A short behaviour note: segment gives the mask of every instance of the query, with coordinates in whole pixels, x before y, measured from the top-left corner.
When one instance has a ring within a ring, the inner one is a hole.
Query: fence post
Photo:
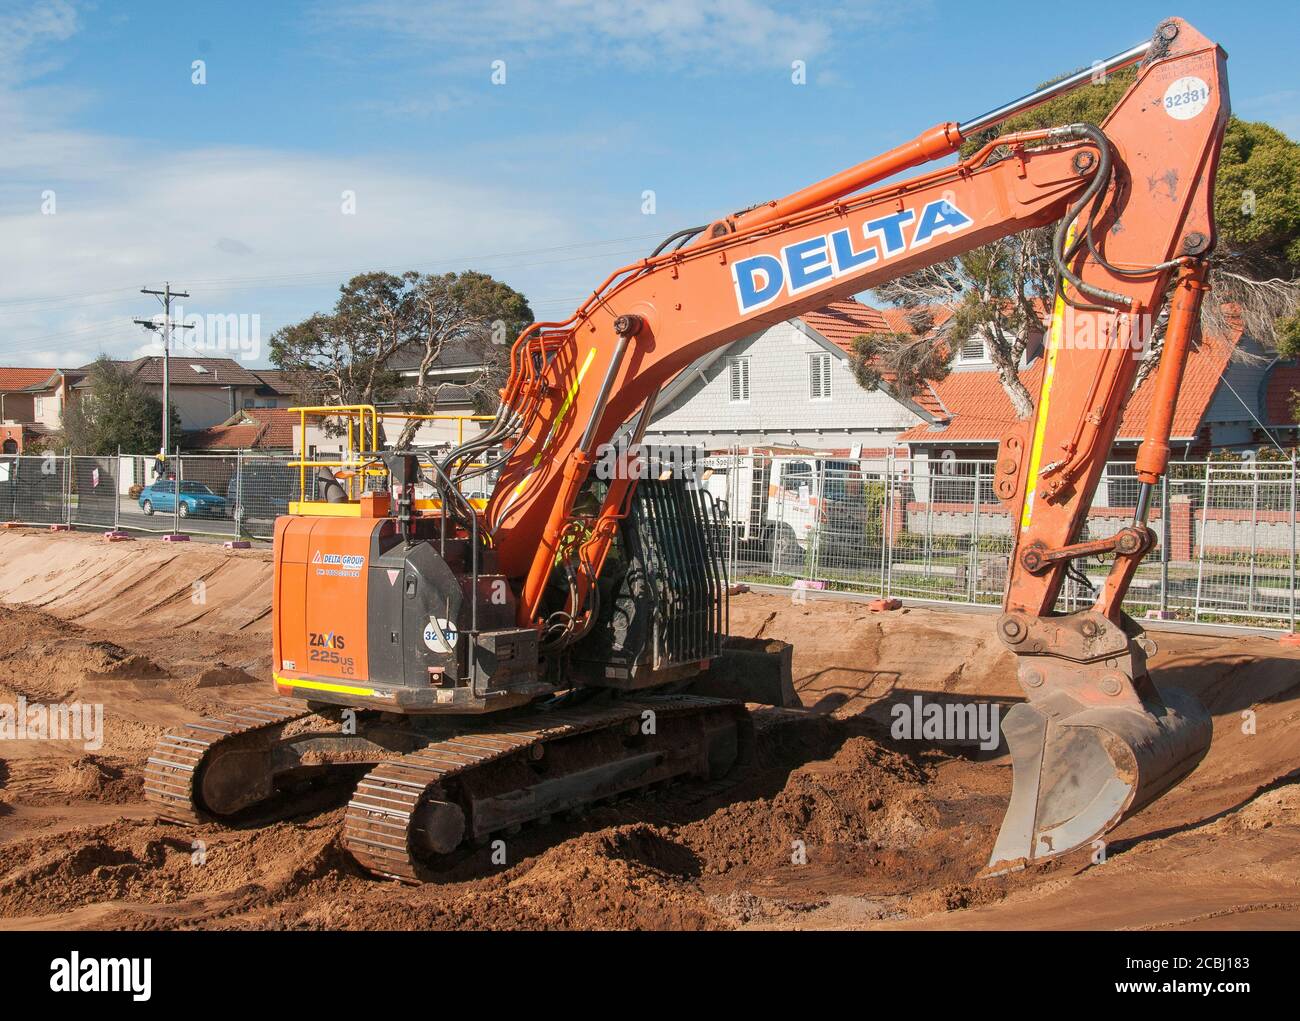
[[[231,512],[236,538],[242,538],[244,534],[244,510],[243,491],[245,470],[244,459],[242,450],[236,450],[235,490],[234,495],[235,504]],[[304,494],[299,493],[299,501],[305,500]]]
[[[812,532],[810,536],[810,555],[806,560],[808,577],[813,580],[819,579],[823,523],[822,514],[826,507],[826,465],[824,461],[817,461],[816,491],[818,496],[815,510],[810,501],[809,512],[812,519]]]
[[[69,447],[65,447],[65,471],[63,483],[64,487],[64,508],[65,512],[64,523],[71,528],[72,516],[72,459]]]
[[[969,574],[967,590],[968,601],[973,604],[977,602],[977,578],[979,562],[979,531],[982,475],[982,462],[977,460],[974,463],[974,493],[972,523],[971,546],[969,561]]]
[[[1160,544],[1161,554],[1161,580],[1159,609],[1162,619],[1168,612],[1168,591],[1171,531],[1168,492],[1168,472],[1162,476],[1161,503],[1161,516],[1162,540]]]
[[[1211,474],[1213,469],[1213,463],[1207,460],[1204,464],[1205,478],[1203,501],[1201,512],[1201,518],[1200,541],[1198,546],[1196,591],[1194,602],[1194,611],[1193,622],[1199,622],[1201,598],[1205,558],[1205,545],[1208,528],[1208,513],[1210,501]],[[1196,515],[1194,509],[1191,515],[1191,524],[1195,529]]]
[[[882,560],[883,570],[883,596],[888,599],[892,592],[892,563],[894,548],[893,530],[896,511],[897,491],[897,463],[891,449],[887,465],[888,482],[886,492],[885,556]],[[904,530],[906,525],[904,510]]]
[[[173,488],[173,534],[179,534],[179,513],[181,489],[183,478],[183,463],[178,452],[174,459],[175,466]]]
[[[1296,574],[1297,540],[1296,518],[1297,504],[1297,450],[1293,449],[1291,463],[1292,474],[1290,492],[1291,555],[1290,560],[1290,594],[1289,603],[1290,631],[1294,633],[1296,629]]]

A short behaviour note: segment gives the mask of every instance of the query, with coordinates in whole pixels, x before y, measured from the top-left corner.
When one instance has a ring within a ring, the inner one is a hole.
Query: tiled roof
[[[1015,419],[1010,402],[996,373],[992,371],[951,372],[945,379],[931,384],[949,417],[946,426],[933,426],[923,423],[900,433],[899,442],[923,442],[929,440],[949,442],[996,442]],[[1022,381],[1035,400],[1041,384],[1044,359],[1040,359],[1019,374]]]
[[[38,381],[24,388],[27,392],[39,392],[49,389],[54,389],[58,387],[61,378],[65,381],[66,385],[71,386],[82,379],[86,373],[79,370],[61,369],[46,369]]]
[[[483,365],[485,361],[484,352],[479,344],[473,341],[456,340],[446,342],[433,362],[433,368],[450,369],[457,368],[474,369]],[[398,371],[418,369],[424,354],[424,345],[420,343],[413,343],[401,346],[385,364],[388,369]]]
[[[880,310],[853,299],[834,301],[820,309],[799,316],[805,324],[847,354],[852,354],[854,340],[860,335],[878,333],[913,333],[904,310],[893,308]],[[930,385],[925,385],[909,399],[936,418],[944,413],[943,407]],[[951,312],[941,307],[932,310],[936,327],[951,316]],[[888,384],[895,381],[893,373],[883,373],[882,377]]]
[[[175,354],[170,357],[170,381],[172,385],[237,386],[257,387],[263,385],[259,377],[233,359],[194,357]],[[162,385],[162,356],[145,356],[134,360],[118,363],[142,383]],[[93,365],[87,365],[78,370],[84,374],[91,369]]]
[[[1300,363],[1279,363],[1273,367],[1266,384],[1265,397],[1266,423],[1270,425],[1293,425],[1297,423],[1297,416],[1295,406],[1300,396]]]
[[[256,448],[261,427],[254,424],[237,424],[233,425],[218,425],[189,434],[185,439],[185,446],[195,450],[244,450]]]
[[[186,445],[192,449],[210,450],[217,449],[240,450],[265,449],[292,449],[294,444],[294,428],[300,417],[289,409],[254,408],[242,410],[222,424],[192,433],[186,438]]]
[[[10,367],[0,367],[0,391],[15,391],[43,383],[51,377],[52,370],[48,368]]]
[[[847,353],[851,353],[853,339],[862,334],[893,332],[893,328],[881,311],[853,299],[846,299],[833,302],[818,310],[806,313],[800,317],[809,327]]]
[[[243,410],[244,417],[254,419],[263,426],[264,432],[260,438],[259,446],[274,448],[292,448],[294,443],[294,427],[299,423],[299,415],[287,409],[256,408]]]
[[[1015,419],[1009,402],[995,371],[955,372],[933,385],[940,399],[952,416],[946,426],[917,425],[903,432],[898,438],[900,442],[977,442],[996,443]],[[1171,439],[1186,440],[1195,438],[1201,427],[1202,421],[1231,355],[1241,338],[1239,330],[1229,339],[1207,336],[1193,346],[1187,361],[1172,423]],[[1155,394],[1155,372],[1144,379],[1128,401],[1117,434],[1117,440],[1140,440],[1144,434],[1148,415]],[[1045,359],[1040,358],[1019,375],[1036,402],[1041,385]]]
[[[265,369],[257,368],[250,371],[269,389],[280,395],[295,397],[299,394],[302,388],[302,378],[303,374],[296,371],[280,369]]]

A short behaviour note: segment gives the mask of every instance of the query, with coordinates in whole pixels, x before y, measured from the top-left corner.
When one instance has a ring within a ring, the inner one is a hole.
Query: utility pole
[[[140,293],[154,295],[160,299],[164,309],[163,321],[160,325],[154,320],[135,319],[136,323],[152,330],[161,331],[163,340],[162,421],[162,432],[161,455],[166,459],[170,445],[170,338],[173,325],[186,329],[194,328],[189,324],[173,324],[170,313],[171,302],[173,298],[190,298],[189,292],[171,291],[169,280],[162,291],[143,287]]]

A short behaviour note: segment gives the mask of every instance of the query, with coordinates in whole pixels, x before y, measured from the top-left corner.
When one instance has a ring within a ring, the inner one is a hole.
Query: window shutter
[[[827,354],[816,354],[810,357],[810,397],[814,400],[829,399],[831,395],[831,356]]]
[[[730,379],[730,401],[735,402],[744,402],[749,400],[749,359],[744,357],[731,358],[729,363]]]

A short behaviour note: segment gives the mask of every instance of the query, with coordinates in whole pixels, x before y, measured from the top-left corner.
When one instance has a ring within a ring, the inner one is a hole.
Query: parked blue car
[[[204,484],[184,481],[180,483],[179,506],[177,502],[176,482],[172,480],[158,480],[142,489],[138,498],[139,505],[145,514],[176,512],[181,517],[200,516],[227,517],[227,503],[225,498],[214,493]]]

